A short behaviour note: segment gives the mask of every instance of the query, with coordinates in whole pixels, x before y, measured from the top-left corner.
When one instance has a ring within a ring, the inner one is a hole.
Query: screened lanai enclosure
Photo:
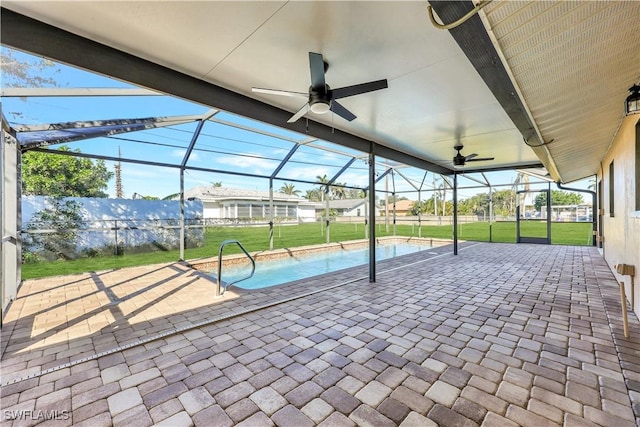
[[[570,158],[553,156],[553,150],[564,153],[574,138],[594,144],[596,131],[561,119],[561,135],[545,137],[535,116],[546,101],[536,98],[523,102],[524,95],[569,93],[553,87],[522,93],[522,86],[537,83],[506,60],[514,51],[495,43],[495,35],[484,30],[489,21],[510,28],[503,16],[554,13],[554,6],[540,3],[535,11],[513,5],[475,5],[471,2],[314,4],[254,3],[181,5],[179,11],[187,16],[215,15],[220,25],[211,30],[208,22],[195,22],[187,29],[165,33],[155,20],[121,24],[122,34],[115,34],[107,23],[91,28],[92,38],[79,29],[96,14],[120,21],[123,16],[153,16],[156,4],[120,4],[117,17],[109,6],[97,2],[87,9],[9,2],[2,10],[3,53],[13,49],[8,64],[19,64],[28,52],[46,60],[33,61],[37,84],[9,78],[3,86],[3,175],[12,177],[21,157],[46,153],[52,159],[65,156],[103,162],[115,173],[108,192],[119,202],[45,201],[26,195],[16,206],[18,183],[3,180],[3,253],[3,275],[20,283],[22,263],[63,258],[69,266],[80,258],[125,257],[140,252],[164,253],[162,260],[201,258],[216,255],[209,242],[231,226],[254,227],[264,240],[251,250],[269,250],[296,244],[277,240],[309,226],[317,244],[359,238],[374,243],[376,236],[399,235],[445,239],[462,240],[595,244],[593,192],[582,192],[583,197],[554,203],[555,182],[569,183],[596,172],[584,166],[603,146]],[[321,45],[326,34],[313,24],[317,6],[328,17],[357,16]],[[587,8],[582,11],[566,10],[557,17],[561,22],[578,12],[596,16],[600,7],[614,16],[634,16],[611,5]],[[54,225],[41,220],[53,211],[69,208],[74,220]],[[601,114],[588,125],[613,133],[618,118]],[[579,224],[566,241],[558,227],[570,222]],[[305,39],[306,49],[269,40]],[[299,34],[290,22],[304,22],[312,30]],[[173,49],[170,58],[161,44],[191,46],[187,49]],[[135,208],[150,198],[168,199],[146,203],[145,214]],[[216,40],[205,48],[191,49],[203,40]],[[151,42],[150,34],[163,34],[162,43]],[[626,74],[617,77],[616,86],[625,86]],[[487,66],[484,58],[504,58]],[[148,28],[143,42],[137,28]],[[166,12],[178,6],[169,3],[160,9]],[[567,117],[564,109],[553,113],[557,117]],[[610,47],[621,36],[611,34]],[[599,93],[596,84],[587,93]],[[578,36],[571,43],[584,43]]]
[[[60,158],[89,159],[103,164],[115,172],[109,188],[113,198],[60,198],[23,194],[14,208],[17,227],[15,261],[7,252],[2,259],[15,268],[16,284],[24,277],[54,274],[60,262],[87,264],[72,271],[94,268],[91,261],[99,259],[125,257],[161,254],[156,260],[199,260],[216,256],[221,241],[248,235],[250,252],[296,247],[305,243],[326,244],[360,239],[375,247],[376,237],[389,236],[435,240],[437,245],[451,242],[456,254],[458,240],[501,242],[530,242],[593,245],[593,192],[573,198],[570,204],[552,206],[552,180],[541,164],[522,164],[517,170],[511,167],[473,168],[492,159],[463,165],[454,157],[428,162],[371,144],[361,144],[364,150],[301,133],[93,75],[58,64],[49,64],[51,70],[74,76],[71,85],[93,78],[101,87],[3,88],[3,124],[5,141],[15,143],[4,148],[5,167],[18,169],[23,158],[31,153],[44,153],[48,163]],[[51,265],[47,273],[31,273],[45,262]],[[375,259],[370,259],[370,278],[375,281]],[[54,118],[50,123],[37,123],[36,116]],[[27,63],[38,59],[15,52]],[[464,135],[456,133],[454,144],[462,144]],[[5,269],[8,284],[14,275],[9,267]],[[295,243],[301,232],[311,238]],[[8,289],[4,299],[9,300],[15,292]],[[12,188],[6,185],[4,194],[11,194]],[[28,187],[18,182],[19,191]]]
[[[640,39],[634,35],[640,16],[640,2],[508,1],[163,1],[3,1],[0,12],[2,60],[0,168],[2,317],[0,386],[3,424],[108,425],[381,425],[567,425],[634,426],[640,421],[639,307],[640,175]]]

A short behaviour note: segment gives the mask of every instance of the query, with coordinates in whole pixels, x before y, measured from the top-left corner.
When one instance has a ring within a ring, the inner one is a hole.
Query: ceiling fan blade
[[[493,157],[489,157],[491,158],[478,158],[468,159],[465,161],[469,162],[484,161],[488,161],[496,159]]]
[[[299,97],[308,98],[308,93],[305,93],[290,91],[271,89],[252,87],[252,91],[254,92],[267,94],[276,95],[295,97]]]
[[[309,110],[309,103],[307,103],[286,122],[291,123],[293,123],[306,114]]]
[[[473,153],[471,154],[470,154],[466,156],[465,157],[465,161],[468,161],[478,156],[478,154],[477,153]]]
[[[311,85],[314,90],[324,91],[326,86],[325,77],[325,66],[324,61],[322,55],[317,53],[309,52],[309,57],[311,80]]]
[[[356,116],[336,101],[334,99],[331,103],[331,105],[330,110],[334,112],[336,114],[348,121],[353,121],[356,117]]]
[[[339,88],[332,90],[332,99],[338,99],[356,95],[369,92],[378,90],[388,88],[388,83],[386,79],[375,81]]]

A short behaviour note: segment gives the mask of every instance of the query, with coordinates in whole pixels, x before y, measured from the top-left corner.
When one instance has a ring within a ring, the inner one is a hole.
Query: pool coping
[[[270,250],[265,250],[250,252],[255,261],[286,258],[315,253],[331,251],[338,249],[352,249],[365,247],[369,245],[369,239],[360,239],[347,241],[326,243],[289,248],[285,248]],[[429,238],[410,236],[387,236],[375,238],[376,244],[412,242],[428,243],[432,247],[444,246],[452,243],[452,240],[445,239]],[[186,264],[195,270],[202,271],[211,271],[217,268],[218,264],[218,256],[206,258],[187,260]],[[231,265],[248,263],[247,257],[243,254],[234,254],[221,257],[224,264]]]

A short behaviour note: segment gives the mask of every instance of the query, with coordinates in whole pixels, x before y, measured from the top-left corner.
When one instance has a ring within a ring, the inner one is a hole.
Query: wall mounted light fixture
[[[625,114],[627,115],[640,113],[640,86],[635,84],[628,90],[632,93],[626,98],[625,105]]]

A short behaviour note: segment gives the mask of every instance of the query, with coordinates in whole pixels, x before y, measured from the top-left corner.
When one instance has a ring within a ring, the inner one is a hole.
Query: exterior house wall
[[[215,219],[221,218],[220,208],[220,204],[218,202],[204,201],[203,202],[203,218],[207,219],[208,218],[217,218]]]
[[[269,218],[269,201],[239,200],[213,201],[203,200],[203,218],[208,219],[227,219],[250,218]],[[278,201],[273,203],[277,217],[296,218],[301,221],[314,221],[316,217],[315,214],[315,209],[313,205],[306,205],[289,202],[287,203]]]
[[[624,282],[627,297],[631,302],[631,281],[629,276],[620,276],[615,270],[615,264],[627,264],[634,265],[636,273],[633,299],[634,303],[633,309],[636,314],[640,312],[640,208],[637,204],[637,193],[640,189],[637,182],[638,155],[636,150],[640,150],[640,115],[633,115],[624,118],[617,134],[609,150],[603,159],[601,171],[598,176],[599,181],[602,177],[603,205],[599,208],[604,209],[602,222],[604,239],[603,245],[604,257],[619,282]],[[613,216],[611,213],[610,196],[613,196],[614,209]],[[609,173],[612,160],[614,165],[613,170],[613,176]],[[613,177],[613,195],[610,189],[610,182]]]
[[[304,222],[312,222],[316,220],[316,211],[314,206],[312,205],[299,205],[298,208],[298,217],[299,221]]]
[[[366,199],[357,199],[360,203],[355,205],[351,204],[346,207],[342,203],[352,201],[355,199],[348,199],[346,200],[331,200],[329,206],[330,210],[336,212],[337,217],[362,218],[364,219],[367,215],[364,214],[368,211]],[[326,207],[324,201],[320,204],[316,204],[315,211],[318,218],[324,217],[326,212]],[[376,216],[379,215],[379,209],[376,207],[375,212]]]
[[[350,209],[345,209],[341,214],[342,216],[355,217],[364,217],[365,213],[365,208],[364,203],[362,204],[354,207]]]

